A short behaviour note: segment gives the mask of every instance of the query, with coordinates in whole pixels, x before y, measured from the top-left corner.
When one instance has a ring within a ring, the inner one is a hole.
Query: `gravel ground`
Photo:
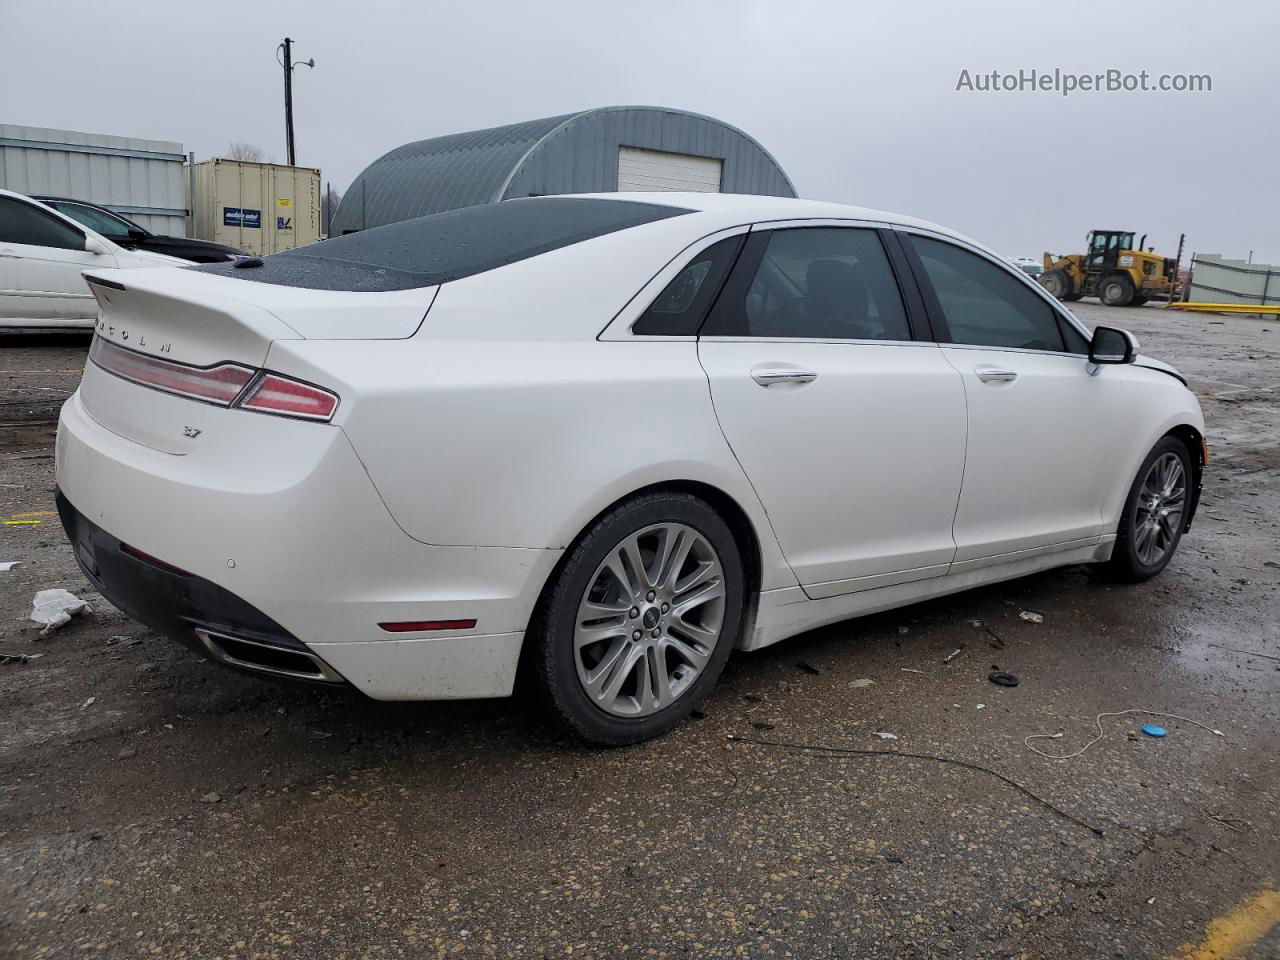
[[[702,715],[663,739],[629,749],[594,752],[563,740],[521,701],[383,705],[348,694],[296,690],[229,673],[152,634],[91,594],[51,512],[55,411],[77,382],[87,343],[78,339],[10,341],[0,347],[0,515],[42,522],[0,528],[0,559],[24,562],[0,578],[0,654],[39,654],[38,660],[0,664],[0,956],[9,957],[852,957],[1164,957],[1201,938],[1208,921],[1280,876],[1280,788],[1274,739],[1280,727],[1280,537],[1280,322],[1176,315],[1156,307],[1120,310],[1079,302],[1082,317],[1133,328],[1149,353],[1179,365],[1203,400],[1213,456],[1200,515],[1170,569],[1149,584],[1117,587],[1074,567],[817,631],[759,653],[736,655]],[[1026,734],[1065,731],[1052,750],[1084,745],[1098,712],[1130,708],[1175,712],[1224,731],[1222,739],[1176,719],[1161,742],[1137,733],[1143,718],[1113,718],[1104,741],[1074,761],[1052,762],[1025,749]],[[96,612],[41,641],[25,622],[35,590],[54,585],[90,597]],[[924,759],[826,754],[728,738],[940,755],[982,765],[1020,783],[1047,804],[987,773]],[[1021,676],[1016,689],[987,682],[993,664]],[[1275,930],[1249,957],[1280,957]]]

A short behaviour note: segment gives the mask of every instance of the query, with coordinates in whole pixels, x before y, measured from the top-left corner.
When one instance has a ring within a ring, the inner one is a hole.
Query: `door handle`
[[[1016,380],[1018,375],[1016,372],[992,367],[977,367],[974,371],[982,383],[991,383],[1012,382]]]
[[[751,370],[751,377],[757,384],[766,387],[779,383],[810,383],[817,379],[817,372],[779,367],[761,367]]]

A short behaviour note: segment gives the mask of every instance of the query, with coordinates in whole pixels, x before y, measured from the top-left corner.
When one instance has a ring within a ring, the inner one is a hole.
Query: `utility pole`
[[[283,52],[284,88],[286,127],[287,155],[289,166],[296,166],[295,140],[293,114],[292,74],[295,66],[304,65],[310,68],[314,68],[315,64],[314,58],[294,64],[292,57],[292,40],[287,36],[279,46],[277,52]]]

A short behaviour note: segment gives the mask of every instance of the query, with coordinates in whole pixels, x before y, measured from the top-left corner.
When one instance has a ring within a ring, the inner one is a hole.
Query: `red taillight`
[[[320,421],[330,421],[338,405],[339,397],[330,391],[304,382],[230,362],[202,368],[155,357],[124,348],[95,336],[89,354],[91,360],[101,368],[124,379],[169,393],[216,404],[276,415]]]
[[[95,337],[90,350],[90,359],[100,367],[124,379],[170,393],[197,399],[224,406],[230,406],[257,373],[251,368],[228,362],[202,368],[178,363],[129,350]]]
[[[475,628],[477,621],[473,619],[455,619],[450,620],[395,622],[383,622],[378,624],[384,631],[396,633],[407,632],[422,632],[448,630],[468,629]]]
[[[259,412],[326,421],[331,418],[338,404],[338,398],[335,394],[315,386],[268,373],[256,382],[238,406]]]

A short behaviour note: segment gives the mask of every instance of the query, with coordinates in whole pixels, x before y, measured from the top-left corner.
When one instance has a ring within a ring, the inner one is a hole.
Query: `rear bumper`
[[[143,624],[232,669],[284,679],[330,685],[345,683],[344,678],[311,652],[306,645],[249,603],[210,581],[130,552],[126,545],[81,514],[59,490],[55,497],[58,512],[83,574],[113,605]]]
[[[180,415],[204,428],[186,453],[167,453],[122,437],[90,416],[78,392],[63,407],[59,423],[56,470],[60,507],[79,560],[104,596],[142,622],[238,669],[263,654],[220,638],[295,650],[311,664],[314,683],[347,683],[375,699],[397,700],[493,697],[510,694],[524,632],[540,589],[562,551],[498,547],[441,547],[412,540],[393,521],[340,428],[193,404]],[[476,620],[470,629],[389,634],[382,622]],[[186,402],[137,387],[147,405],[167,406]],[[160,567],[121,551],[121,542],[162,562]],[[183,578],[163,568],[171,565],[189,575]]]

